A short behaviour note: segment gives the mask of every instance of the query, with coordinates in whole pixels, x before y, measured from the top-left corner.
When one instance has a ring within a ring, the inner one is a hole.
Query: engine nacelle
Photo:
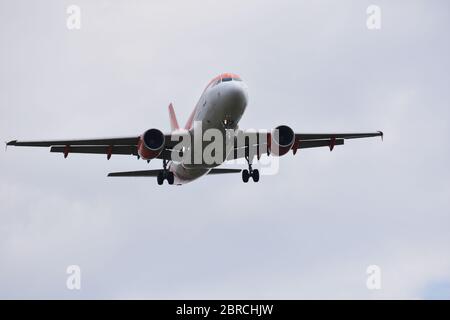
[[[289,127],[285,125],[281,125],[272,130],[269,145],[270,143],[270,151],[272,155],[278,156],[282,156],[286,154],[292,147],[295,142],[295,134],[293,130]]]
[[[156,129],[149,129],[140,137],[137,148],[138,148],[138,153],[141,158],[145,160],[150,160],[155,158],[159,156],[163,149],[165,144],[165,136],[160,130]]]

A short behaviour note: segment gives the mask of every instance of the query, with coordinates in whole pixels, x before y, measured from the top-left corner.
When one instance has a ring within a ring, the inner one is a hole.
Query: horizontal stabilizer
[[[141,171],[116,172],[110,173],[107,175],[110,177],[156,177],[161,170],[143,170]],[[224,169],[211,169],[211,171],[207,174],[218,174],[235,173],[239,173],[243,170],[239,169],[228,169],[222,168]]]
[[[232,169],[221,168],[217,169],[210,169],[212,170],[208,173],[209,175],[214,174],[220,174],[235,173],[239,173],[243,170],[239,169]]]
[[[109,173],[108,176],[111,177],[156,177],[161,170],[143,170],[141,171],[135,171],[123,172],[119,172]]]

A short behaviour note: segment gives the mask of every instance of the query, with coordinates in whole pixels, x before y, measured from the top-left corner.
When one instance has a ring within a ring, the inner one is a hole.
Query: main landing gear
[[[173,185],[174,181],[174,176],[173,172],[169,171],[167,168],[167,160],[163,159],[163,170],[158,173],[157,177],[157,181],[158,185],[162,185],[165,179],[166,180],[167,180],[169,184],[169,185]]]
[[[246,157],[249,169],[248,170],[246,169],[242,171],[242,179],[244,183],[247,183],[248,181],[251,176],[254,182],[258,182],[259,180],[260,175],[259,174],[259,170],[257,169],[252,169],[252,165],[250,162],[248,157]]]

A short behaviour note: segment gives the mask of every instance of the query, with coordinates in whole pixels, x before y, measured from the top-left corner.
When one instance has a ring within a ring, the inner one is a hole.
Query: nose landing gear
[[[248,170],[246,169],[242,171],[242,179],[244,183],[246,183],[248,182],[250,177],[252,178],[254,182],[258,182],[259,180],[260,175],[259,174],[259,170],[257,169],[252,169],[252,165],[249,159],[249,157],[246,157],[249,169]]]
[[[167,160],[163,159],[163,170],[158,173],[157,177],[157,181],[158,185],[162,185],[165,179],[166,180],[167,180],[169,185],[173,185],[174,181],[174,176],[173,172],[169,171],[167,168]]]

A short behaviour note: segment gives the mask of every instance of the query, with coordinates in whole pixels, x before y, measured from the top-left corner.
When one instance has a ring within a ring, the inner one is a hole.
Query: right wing
[[[383,138],[383,132],[381,131],[375,131],[377,132],[354,133],[297,133],[295,134],[296,138],[296,140],[300,141],[319,140],[342,139],[350,139],[363,138],[374,137],[379,136]]]
[[[380,136],[383,140],[383,131],[375,131],[377,132],[353,133],[294,133],[293,143],[291,147],[294,154],[300,149],[323,147],[329,147],[331,151],[337,145],[344,145],[344,141],[347,139],[352,139],[374,137]],[[228,155],[227,160],[233,160],[246,157],[251,152],[256,155],[259,151],[261,147],[265,147],[265,150],[268,150],[268,146],[267,142],[258,142],[245,146],[238,146],[235,139],[235,148]]]

